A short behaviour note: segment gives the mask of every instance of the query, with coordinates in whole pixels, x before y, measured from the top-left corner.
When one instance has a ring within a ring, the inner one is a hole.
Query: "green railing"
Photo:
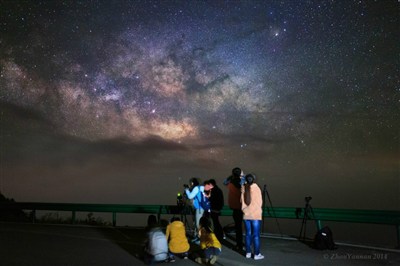
[[[368,223],[373,224],[394,225],[396,228],[397,234],[398,248],[400,248],[400,211],[373,210],[345,209],[334,209],[320,208],[308,209],[306,213],[306,208],[280,207],[271,208],[265,207],[263,211],[263,216],[267,218],[300,219],[304,219],[305,212],[308,220],[315,220],[320,230],[322,221],[348,222],[357,223]],[[72,223],[75,223],[76,212],[103,212],[112,213],[112,225],[116,226],[117,213],[140,213],[157,214],[159,219],[161,215],[170,214],[180,214],[181,210],[178,206],[172,205],[141,205],[119,204],[87,204],[65,203],[39,203],[25,202],[11,203],[8,202],[4,203],[0,203],[0,211],[11,210],[32,210],[32,222],[36,221],[36,211],[72,211]],[[222,216],[228,216],[232,215],[232,210],[225,205],[221,213]]]

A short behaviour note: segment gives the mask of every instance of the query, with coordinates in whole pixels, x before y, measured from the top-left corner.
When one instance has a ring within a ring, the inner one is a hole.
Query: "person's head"
[[[211,225],[210,218],[206,216],[202,216],[200,219],[199,223],[200,227],[204,228],[207,232],[211,232]]]
[[[149,227],[153,227],[157,226],[158,222],[157,224],[157,219],[155,215],[149,215],[147,221],[147,226]]]
[[[211,180],[208,180],[204,182],[204,191],[211,191],[209,190],[213,189],[214,186],[213,185],[210,181]]]
[[[253,174],[247,174],[245,177],[246,183],[250,185],[254,183],[255,183],[256,179],[256,176]]]
[[[207,181],[214,187],[216,186],[216,182],[215,179],[211,179]]]
[[[242,170],[238,167],[236,167],[232,169],[232,176],[237,178],[241,178],[240,177],[242,174]]]
[[[199,180],[196,178],[194,177],[189,180],[190,184],[189,185],[190,187],[194,187],[199,185]]]

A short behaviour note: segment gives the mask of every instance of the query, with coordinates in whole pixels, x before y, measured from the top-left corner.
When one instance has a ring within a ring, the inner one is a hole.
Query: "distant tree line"
[[[6,209],[1,211],[0,214],[0,221],[11,222],[28,222],[30,217],[22,210],[12,208],[14,209]],[[10,199],[6,198],[3,194],[0,193],[0,203],[15,203],[14,199]]]
[[[25,212],[20,209],[13,208],[11,209],[7,209],[1,210],[0,215],[0,221],[5,222],[32,222],[33,218],[31,212]],[[35,223],[60,224],[72,224],[72,218],[67,218],[59,216],[58,212],[52,213],[47,213],[40,217],[35,220]],[[93,213],[88,213],[86,219],[76,219],[75,224],[80,224],[98,226],[110,226],[112,222],[105,222],[102,218],[94,217]],[[11,199],[7,198],[2,194],[0,192],[0,203],[15,203],[15,200],[11,198]]]

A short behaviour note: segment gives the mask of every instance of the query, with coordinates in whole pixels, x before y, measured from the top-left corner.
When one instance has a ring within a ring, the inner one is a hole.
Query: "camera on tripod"
[[[304,213],[303,217],[302,224],[299,236],[299,239],[305,240],[306,238],[307,220],[311,219],[315,219],[314,211],[313,210],[309,202],[311,201],[312,197],[310,196],[306,196],[305,199],[306,203],[304,209]],[[302,211],[299,207],[296,211],[296,216],[299,217]]]
[[[182,194],[178,192],[177,195],[177,206],[179,207],[183,207],[185,205]]]

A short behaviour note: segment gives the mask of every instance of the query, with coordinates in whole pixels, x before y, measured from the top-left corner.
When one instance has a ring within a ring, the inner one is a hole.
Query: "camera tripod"
[[[194,234],[195,228],[194,224],[194,220],[195,222],[193,210],[191,206],[187,204],[188,200],[185,192],[182,193],[178,193],[177,201],[178,213],[176,214],[180,215],[180,219],[184,224],[187,232]],[[191,215],[194,217],[192,218],[193,222],[191,223],[190,223],[187,217],[187,215]]]
[[[299,236],[299,239],[304,240],[306,239],[307,219],[315,219],[314,211],[313,210],[311,205],[310,204],[310,200],[313,198],[309,196],[310,197],[305,197],[306,205],[305,203],[304,211],[301,228]]]
[[[280,235],[282,236],[282,231],[281,233],[280,225],[278,221],[273,207],[272,202],[269,195],[266,184],[264,184],[262,196],[263,205],[263,209],[266,209],[268,214],[270,214],[270,211],[266,203],[265,199],[265,195],[267,195],[269,203],[271,207],[273,214],[273,215],[275,218]],[[265,219],[263,215],[262,220],[262,233],[264,233],[265,223]]]

